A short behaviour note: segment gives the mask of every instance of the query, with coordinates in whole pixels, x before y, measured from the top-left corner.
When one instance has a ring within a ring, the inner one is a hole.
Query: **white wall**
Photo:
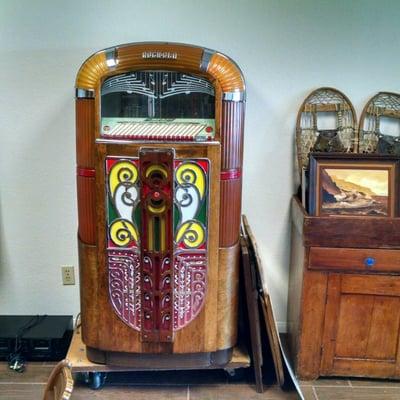
[[[74,79],[80,64],[92,53],[103,48],[127,42],[159,40],[191,43],[219,50],[231,56],[241,67],[246,78],[248,95],[246,121],[243,207],[255,232],[265,266],[265,273],[275,306],[277,318],[283,329],[285,319],[290,245],[289,228],[289,206],[294,187],[294,130],[297,110],[306,95],[318,86],[332,86],[344,91],[353,102],[359,114],[368,98],[380,90],[400,92],[399,65],[400,21],[400,5],[399,1],[344,0],[304,1],[286,0],[216,0],[88,1],[0,0],[0,246],[0,314],[35,313],[77,313],[79,309],[79,286],[61,286],[60,264],[77,264],[76,227],[74,120]]]

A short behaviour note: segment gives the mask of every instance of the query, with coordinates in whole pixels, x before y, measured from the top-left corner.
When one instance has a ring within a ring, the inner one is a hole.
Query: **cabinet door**
[[[321,375],[340,375],[382,377],[400,377],[400,353],[399,334],[400,312],[400,277],[393,276],[369,275],[329,274],[327,298],[321,360]]]

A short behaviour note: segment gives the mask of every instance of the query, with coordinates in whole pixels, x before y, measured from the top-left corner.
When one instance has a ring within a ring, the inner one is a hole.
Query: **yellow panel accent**
[[[151,165],[146,171],[146,175],[145,173],[146,178],[152,173],[155,171],[157,172],[161,172],[164,175],[165,179],[168,175],[168,173],[165,167],[161,165]]]
[[[201,198],[203,198],[205,193],[205,185],[206,183],[205,174],[202,168],[196,164],[192,163],[183,163],[177,168],[176,173],[176,178],[179,184],[189,183],[195,185],[199,192]]]
[[[148,249],[149,251],[153,251],[154,249],[154,218],[150,218],[148,222]]]
[[[161,251],[165,251],[166,247],[166,228],[165,219],[163,218],[161,218],[160,223],[160,243]]]
[[[160,208],[155,208],[149,205],[148,204],[148,208],[152,213],[156,214],[159,214],[164,212],[166,208],[166,206],[164,205]]]
[[[176,237],[176,241],[179,242],[182,240],[187,247],[192,248],[196,248],[200,246],[204,241],[205,237],[205,233],[202,225],[194,221],[188,221],[181,226],[178,230]]]
[[[110,236],[112,241],[117,245],[122,247],[127,245],[134,239],[136,242],[138,239],[138,234],[133,224],[128,221],[124,220],[117,220],[112,223],[110,227]]]
[[[109,177],[110,190],[113,197],[114,193],[119,184],[123,182],[129,182],[133,184],[137,182],[138,176],[138,171],[135,165],[129,162],[125,161],[120,161],[112,166]]]

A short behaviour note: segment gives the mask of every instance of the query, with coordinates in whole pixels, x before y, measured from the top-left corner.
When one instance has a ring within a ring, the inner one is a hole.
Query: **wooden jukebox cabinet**
[[[241,183],[245,90],[243,77],[235,63],[223,54],[203,48],[180,44],[156,43],[142,43],[118,46],[98,52],[85,61],[77,75],[76,88],[77,180],[78,199],[82,334],[89,359],[95,362],[135,366],[166,367],[223,365],[229,361],[236,341],[238,294],[238,246],[241,208]]]

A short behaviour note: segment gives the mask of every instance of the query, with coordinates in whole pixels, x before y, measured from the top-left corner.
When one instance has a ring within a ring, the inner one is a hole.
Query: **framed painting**
[[[400,157],[394,156],[385,156],[372,154],[310,153],[309,209],[309,214],[317,216],[385,217],[396,217],[398,213],[398,178]]]

